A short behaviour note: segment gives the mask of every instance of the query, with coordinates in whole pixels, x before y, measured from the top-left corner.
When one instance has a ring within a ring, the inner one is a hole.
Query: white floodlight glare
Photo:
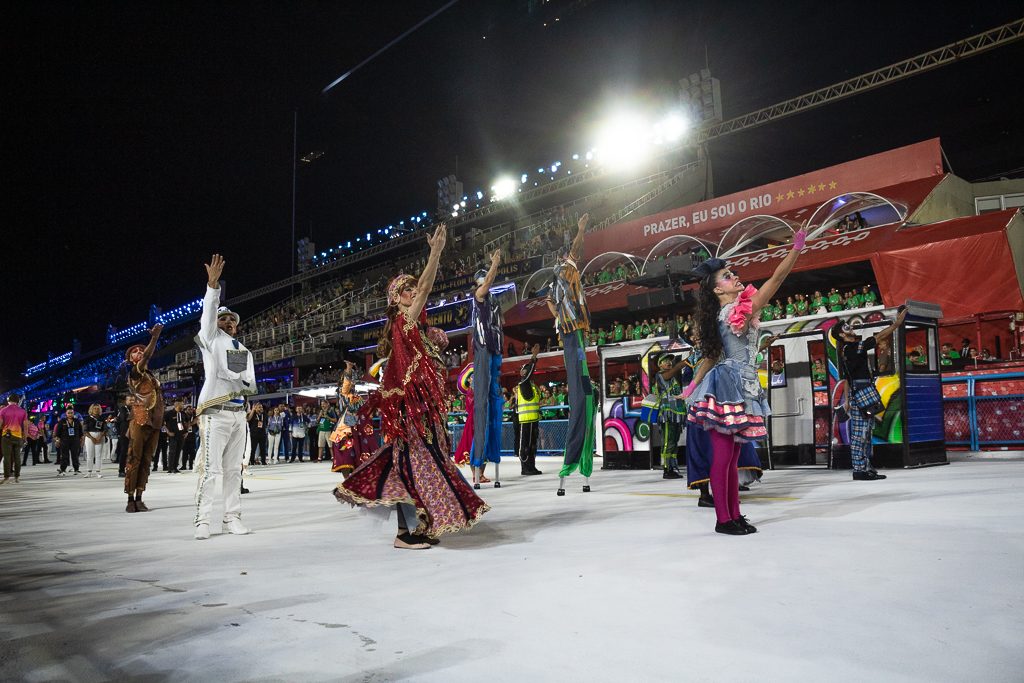
[[[524,184],[526,183],[528,178],[528,174],[524,173],[521,176],[521,183]]]
[[[516,187],[515,181],[511,178],[507,177],[500,177],[491,187],[492,192],[493,191],[495,200],[499,201],[508,197],[514,194]]]
[[[669,114],[658,123],[655,127],[655,131],[656,135],[660,141],[671,142],[675,142],[682,138],[689,128],[689,122],[687,118],[681,114],[674,112]]]
[[[599,129],[597,144],[594,152],[599,161],[608,166],[619,168],[627,168],[638,165],[649,153],[650,126],[637,114],[621,114],[612,118]]]

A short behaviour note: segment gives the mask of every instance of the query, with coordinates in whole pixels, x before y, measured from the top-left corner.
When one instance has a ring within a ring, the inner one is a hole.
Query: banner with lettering
[[[751,189],[611,226],[586,236],[585,249],[587,259],[609,251],[621,251],[644,257],[659,241],[673,235],[687,235],[700,236],[719,231],[746,217],[761,214],[775,215],[809,206],[817,206],[844,193],[869,191],[923,178],[942,175],[943,170],[938,137],[928,140]]]

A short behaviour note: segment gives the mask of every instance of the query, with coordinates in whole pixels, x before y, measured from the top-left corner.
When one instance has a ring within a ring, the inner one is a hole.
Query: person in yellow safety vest
[[[535,465],[540,419],[540,391],[531,381],[540,348],[536,343],[532,350],[532,358],[520,368],[521,379],[513,393],[515,423],[514,432],[515,450],[521,462],[523,476],[542,474]]]

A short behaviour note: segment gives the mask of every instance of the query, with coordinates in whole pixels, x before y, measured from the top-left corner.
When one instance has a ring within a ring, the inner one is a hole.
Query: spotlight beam
[[[364,66],[369,63],[405,38],[409,35],[458,2],[458,0],[450,0],[449,2],[410,28],[378,50],[351,69],[340,76],[321,91],[322,96],[326,94],[334,87]]]

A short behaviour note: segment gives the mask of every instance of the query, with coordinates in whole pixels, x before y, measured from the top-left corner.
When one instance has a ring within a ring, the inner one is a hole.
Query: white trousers
[[[277,434],[269,433],[268,436],[268,462],[275,461],[280,458],[279,449],[282,434],[279,431]]]
[[[244,411],[215,411],[200,416],[200,444],[196,459],[197,487],[195,496],[196,508],[194,524],[209,524],[218,482],[221,482],[224,505],[223,521],[227,522],[241,517],[240,498],[243,459],[249,450],[247,425]]]
[[[101,467],[102,461],[107,452],[107,444],[105,440],[99,444],[94,443],[88,436],[85,439],[85,468],[88,473],[95,471],[98,475],[101,471]]]

